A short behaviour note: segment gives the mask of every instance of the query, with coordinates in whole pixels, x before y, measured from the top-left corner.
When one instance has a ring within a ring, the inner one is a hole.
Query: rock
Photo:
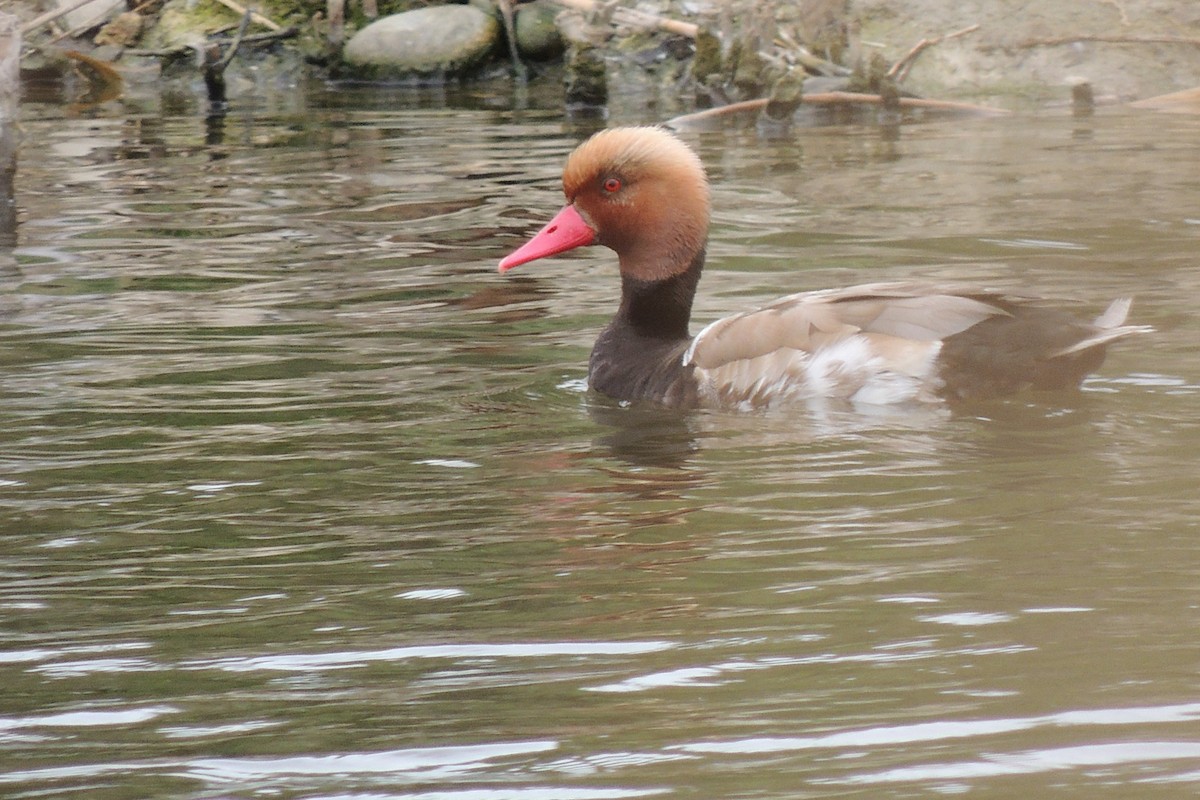
[[[488,57],[499,39],[500,25],[494,17],[468,5],[449,5],[422,8],[382,18],[368,25],[353,36],[345,46],[342,57],[347,76],[367,80],[414,79],[439,80],[463,75]]]
[[[93,40],[96,45],[114,44],[123,48],[136,42],[141,33],[143,22],[142,16],[135,12],[124,12],[102,27]]]
[[[515,25],[515,34],[518,50],[521,56],[536,61],[547,61],[559,58],[564,52],[565,44],[556,24],[555,19],[560,9],[540,0],[520,6],[516,12]]]
[[[125,5],[124,0],[90,0],[90,1],[68,12],[61,18],[67,29],[74,29],[103,18],[120,7]],[[72,0],[58,0],[57,7],[64,8],[71,4]]]

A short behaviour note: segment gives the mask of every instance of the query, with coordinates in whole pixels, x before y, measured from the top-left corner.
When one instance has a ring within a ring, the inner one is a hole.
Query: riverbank
[[[519,3],[477,0],[450,10],[488,22],[473,35],[470,57],[400,67],[356,66],[354,54],[362,33],[417,7],[431,20],[437,3],[354,0],[347,9],[339,0],[265,0],[243,21],[236,0],[154,0],[139,3],[101,0],[67,11],[81,0],[55,0],[16,8],[26,38],[21,60],[24,80],[76,82],[75,99],[89,105],[111,100],[131,85],[173,81],[206,89],[213,100],[305,78],[423,82],[495,80],[562,80],[565,61],[568,105],[572,104],[571,83],[582,62],[600,87],[583,85],[580,103],[604,105],[608,91],[643,94],[648,105],[670,98],[673,112],[792,92],[788,81],[809,78],[803,92],[829,88],[811,79],[833,79],[837,90],[880,92],[881,75],[905,94],[984,103],[1010,109],[1066,102],[1073,86],[1086,85],[1099,101],[1127,102],[1200,85],[1200,34],[1200,6],[1189,0],[1137,0],[1050,5],[1036,10],[1014,0],[909,0],[900,7],[886,0],[810,0],[804,3],[753,3],[742,0],[668,0],[629,2],[587,10],[588,1]],[[556,27],[563,43],[532,56],[511,38],[536,8]],[[447,24],[436,20],[410,32],[411,40],[424,44],[447,36]],[[413,46],[384,38],[381,51],[412,52]]]

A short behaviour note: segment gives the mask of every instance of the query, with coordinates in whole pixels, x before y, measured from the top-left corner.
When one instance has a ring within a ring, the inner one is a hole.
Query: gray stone
[[[343,61],[349,76],[372,80],[417,78],[430,79],[452,78],[464,74],[487,58],[499,40],[500,26],[494,17],[468,5],[448,5],[418,9],[382,18],[362,29],[349,40],[343,51]]]
[[[542,0],[536,0],[531,3],[521,5],[517,10],[514,28],[519,53],[524,57],[537,61],[546,61],[558,58],[564,53],[565,45],[556,23],[555,19],[561,8],[547,3]]]

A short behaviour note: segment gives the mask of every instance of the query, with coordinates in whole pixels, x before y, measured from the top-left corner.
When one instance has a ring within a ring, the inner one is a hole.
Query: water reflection
[[[610,452],[613,456],[634,466],[669,468],[682,468],[699,446],[697,439],[697,422],[695,416],[668,409],[641,406],[631,407],[597,398],[586,404],[589,417],[605,432],[594,440],[596,445]]]
[[[880,793],[1043,791],[1045,781],[1092,796],[1125,797],[1135,780],[1164,797],[1193,797],[1197,776],[1194,608],[1197,518],[1195,321],[1194,119],[1113,115],[909,124],[887,135],[868,125],[793,130],[788,138],[763,140],[752,130],[688,133],[712,168],[718,210],[698,322],[800,290],[895,278],[978,281],[1100,308],[1112,297],[1135,294],[1134,318],[1159,330],[1139,347],[1118,349],[1083,392],[879,415],[832,407],[743,415],[626,408],[585,392],[586,353],[616,304],[617,277],[604,251],[500,279],[494,262],[561,202],[561,160],[595,122],[560,123],[556,96],[511,109],[494,99],[314,89],[210,119],[194,101],[163,96],[68,119],[56,104],[30,103],[16,183],[18,246],[0,266],[0,522],[4,763],[0,780],[11,793],[242,797],[279,792],[325,797],[594,798],[651,796],[872,797]]]

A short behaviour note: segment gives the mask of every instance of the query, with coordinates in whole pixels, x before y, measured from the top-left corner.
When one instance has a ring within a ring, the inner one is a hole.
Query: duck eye
[[[622,183],[620,179],[613,177],[608,177],[603,184],[603,189],[610,194],[617,192],[622,188]]]

